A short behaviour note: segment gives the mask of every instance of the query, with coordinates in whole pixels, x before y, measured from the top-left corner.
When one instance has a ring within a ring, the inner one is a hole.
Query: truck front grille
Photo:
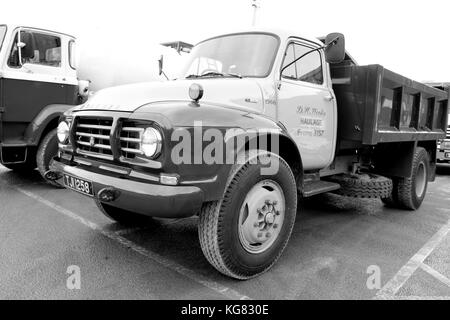
[[[98,118],[78,117],[75,123],[75,141],[78,153],[84,155],[91,157],[109,160],[113,160],[110,137],[113,123],[113,118]]]
[[[447,129],[447,133],[446,138],[449,139],[450,139],[450,125]]]
[[[120,144],[121,156],[127,159],[134,159],[138,155],[142,155],[143,153],[141,150],[141,137],[144,131],[144,127],[138,127],[138,124],[132,121],[123,121],[120,136]]]

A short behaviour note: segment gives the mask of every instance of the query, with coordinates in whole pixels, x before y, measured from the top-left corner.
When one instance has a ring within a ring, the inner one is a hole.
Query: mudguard
[[[59,104],[53,104],[45,107],[33,120],[28,126],[25,132],[24,139],[27,145],[36,146],[38,145],[41,139],[43,134],[51,123],[56,123],[55,128],[56,128],[59,117],[65,112],[70,109],[74,107],[73,105]]]
[[[180,141],[174,134],[177,130],[187,130],[192,138],[199,134],[203,137],[204,132],[208,129],[215,129],[220,131],[224,138],[224,145],[228,146],[233,139],[248,139],[246,145],[239,145],[239,149],[234,149],[235,155],[249,147],[258,146],[251,143],[252,139],[263,136],[278,138],[279,143],[278,148],[272,147],[272,151],[281,155],[292,166],[296,166],[293,169],[301,180],[302,174],[302,163],[299,151],[295,143],[283,126],[262,114],[254,113],[237,108],[217,104],[195,103],[188,101],[180,102],[165,102],[148,104],[138,109],[131,115],[129,119],[137,119],[155,121],[164,129],[164,149],[162,158],[164,159],[163,169],[165,172],[176,173],[180,175],[182,183],[198,186],[203,189],[206,201],[218,200],[222,195],[232,166],[228,162],[209,164],[194,161],[194,150],[190,156],[192,163],[173,164],[171,152]],[[207,139],[203,139],[202,150],[212,142]],[[249,132],[253,133],[258,132],[258,136],[248,135]],[[195,131],[197,127],[201,127],[201,133]],[[271,139],[267,138],[269,145]]]

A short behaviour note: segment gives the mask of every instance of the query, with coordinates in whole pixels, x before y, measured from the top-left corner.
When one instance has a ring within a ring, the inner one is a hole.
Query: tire
[[[355,175],[339,175],[331,177],[329,180],[336,183],[340,184],[341,188],[333,192],[334,193],[343,196],[361,198],[380,198],[384,199],[389,198],[392,193],[392,189],[393,183],[391,179],[381,176],[373,174],[359,174]]]
[[[262,164],[250,164],[248,160],[244,165],[234,165],[230,173],[224,194],[221,200],[204,204],[200,213],[198,229],[201,248],[208,262],[224,275],[241,280],[252,278],[269,270],[276,262],[281,255],[289,240],[295,220],[297,211],[297,188],[295,178],[288,164],[281,158],[275,154],[264,151],[252,151],[247,153],[248,159],[263,158],[270,159],[271,164],[278,164],[278,171],[274,175],[266,176],[261,174]],[[250,212],[248,202],[254,198],[259,198],[266,206],[253,205],[253,208],[260,208],[264,211],[254,210]],[[260,243],[250,243],[251,234],[255,236]],[[277,199],[278,195],[282,201],[275,203],[269,199]],[[258,223],[261,217],[262,222]],[[256,216],[258,220],[253,220]],[[253,225],[254,231],[250,226]],[[251,221],[255,221],[252,225]]]
[[[57,154],[58,149],[57,130],[55,129],[45,135],[45,136],[39,145],[37,150],[36,159],[38,170],[41,175],[46,182],[55,187],[60,188],[64,188],[55,182],[45,178],[45,174],[49,169],[50,162]]]
[[[417,147],[413,158],[412,171],[412,178],[398,178],[393,194],[397,199],[397,205],[401,208],[408,210],[417,210],[421,205],[426,195],[430,171],[428,151],[421,147]]]
[[[114,207],[101,202],[97,199],[95,199],[95,202],[100,211],[107,217],[112,220],[118,223],[126,226],[147,224],[152,221],[151,217],[146,216],[129,211]]]

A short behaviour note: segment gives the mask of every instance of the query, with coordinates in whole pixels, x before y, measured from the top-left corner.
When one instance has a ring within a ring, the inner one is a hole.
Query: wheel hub
[[[268,249],[274,243],[278,236],[284,219],[285,202],[284,195],[281,188],[276,182],[267,180],[254,186],[247,195],[242,206],[239,219],[239,237],[244,249],[251,253],[260,253]]]

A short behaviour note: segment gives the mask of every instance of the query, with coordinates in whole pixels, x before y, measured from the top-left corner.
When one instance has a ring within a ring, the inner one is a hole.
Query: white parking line
[[[426,259],[433,251],[445,238],[449,234],[450,230],[450,220],[419,250],[409,261],[408,261],[388,283],[380,290],[376,293],[376,298],[390,298],[394,296],[408,280],[414,273],[423,263]],[[446,209],[444,209],[449,212],[450,210]]]
[[[440,273],[438,271],[423,263],[420,263],[419,266],[422,270],[426,272],[438,280],[446,285],[450,288],[450,279],[449,279]]]
[[[139,231],[143,231],[147,229],[146,227],[133,227],[135,228],[131,228],[121,229],[113,232],[117,235],[120,236],[128,235]]]
[[[113,231],[104,230],[96,224],[80,216],[75,213],[33,193],[24,189],[17,187],[16,189],[20,192],[33,199],[82,224],[90,228],[91,229],[99,232],[106,237],[113,240],[154,261],[165,267],[182,275],[232,300],[251,300],[248,296],[242,294],[232,289],[222,285],[214,281],[211,281],[191,270],[156,253],[150,251],[136,244]]]
[[[450,300],[450,296],[386,296],[384,297],[377,297],[377,299],[382,300],[434,300]]]

